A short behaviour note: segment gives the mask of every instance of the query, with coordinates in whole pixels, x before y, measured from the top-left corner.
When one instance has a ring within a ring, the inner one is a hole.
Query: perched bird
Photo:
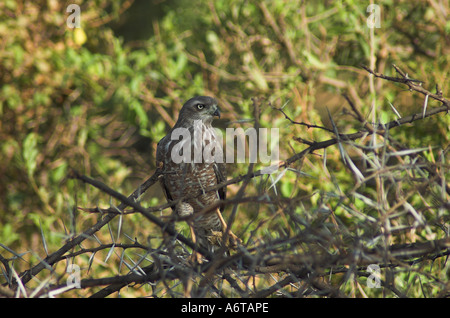
[[[204,209],[226,198],[226,187],[211,191],[206,190],[226,180],[226,169],[221,142],[218,138],[212,126],[213,117],[220,117],[220,113],[216,99],[206,96],[199,96],[189,99],[181,108],[177,122],[167,135],[160,140],[157,146],[156,161],[162,172],[160,183],[167,200],[172,201],[182,198],[172,209],[177,215],[182,217],[192,215],[189,224],[193,242],[211,251],[224,244],[222,237],[227,229],[226,224],[221,214],[224,206],[218,206],[208,213],[199,213]],[[235,246],[240,240],[230,231],[228,235],[229,241],[224,245],[231,247]],[[195,260],[199,260],[199,255],[194,255]]]

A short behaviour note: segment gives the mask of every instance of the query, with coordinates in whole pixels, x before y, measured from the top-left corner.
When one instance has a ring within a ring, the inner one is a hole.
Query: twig
[[[188,246],[196,250],[203,255],[208,259],[212,259],[212,256],[210,252],[192,242],[192,241],[181,234],[177,233],[174,229],[164,222],[149,212],[139,204],[133,200],[131,200],[120,193],[112,189],[101,182],[80,174],[73,169],[71,177],[78,179],[86,183],[90,184],[117,199],[121,201],[121,205],[116,209],[120,210],[127,206],[131,207],[138,211],[145,217],[153,223],[160,227],[162,231],[167,233]]]
[[[280,108],[272,107],[272,109],[276,110],[282,113],[285,117],[288,120],[292,123],[298,125],[306,126],[308,129],[311,128],[316,128],[328,131],[329,132],[333,132],[333,130],[326,127],[316,125],[312,124],[305,123],[303,122],[299,122],[292,119],[284,112],[282,108]]]
[[[86,239],[90,237],[104,226],[110,222],[116,215],[114,214],[108,214],[94,225],[69,241],[57,251],[49,255],[42,261],[30,269],[25,271],[18,276],[22,278],[21,279],[23,284],[25,284],[35,276],[49,265],[52,266],[56,262],[61,259],[62,256],[74,247],[80,244]],[[137,199],[143,193],[152,185],[157,182],[160,171],[158,170],[132,193],[127,199],[131,201]],[[126,206],[126,205],[122,203],[118,208],[123,210]]]
[[[416,91],[426,96],[427,95],[433,99],[437,100],[443,103],[449,110],[450,106],[450,101],[437,92],[436,94],[432,93],[421,86],[422,81],[409,78],[409,77],[394,64],[393,66],[396,70],[402,77],[400,78],[396,77],[392,77],[384,75],[385,74],[378,73],[365,66],[362,66],[365,70],[377,77],[391,81],[401,83],[407,85],[411,90]]]

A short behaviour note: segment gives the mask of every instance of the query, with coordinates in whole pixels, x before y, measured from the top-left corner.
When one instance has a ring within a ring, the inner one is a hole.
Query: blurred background
[[[218,98],[223,116],[215,123],[219,127],[253,127],[252,97],[261,100],[261,127],[280,128],[280,159],[284,160],[307,147],[295,138],[321,142],[334,136],[324,131],[290,123],[275,107],[282,109],[292,120],[332,128],[327,108],[341,133],[356,132],[362,126],[351,114],[349,105],[341,94],[346,94],[368,121],[388,122],[396,119],[390,103],[404,116],[422,111],[423,96],[409,92],[401,85],[370,77],[360,65],[366,65],[385,75],[397,76],[391,64],[396,64],[411,77],[422,80],[426,88],[435,93],[437,84],[445,96],[449,96],[448,75],[450,71],[450,5],[446,0],[383,1],[199,0],[101,0],[83,1],[37,0],[1,0],[0,5],[0,242],[32,263],[61,246],[66,238],[85,229],[99,216],[77,211],[76,207],[110,206],[110,198],[93,188],[66,178],[71,168],[105,183],[126,196],[154,172],[156,144],[172,126],[184,101],[195,95],[209,95]],[[318,152],[291,166],[309,176],[288,170],[269,192],[287,198],[302,198],[299,214],[311,212],[325,204],[323,193],[330,193],[326,200],[334,200],[332,193],[344,193],[355,186],[355,178],[345,168],[336,147],[327,153],[327,167],[323,166],[323,154]],[[408,148],[427,147],[426,157],[433,162],[449,142],[449,116],[439,115],[392,131],[393,137]],[[245,227],[259,218],[269,217],[267,229],[258,235],[283,235],[286,231],[283,219],[272,217],[283,213],[251,204],[240,206],[235,233],[243,229],[260,230],[261,226]],[[152,235],[152,226],[138,215],[129,215],[121,231],[144,242]],[[165,203],[159,186],[153,186],[144,197],[143,204],[148,206]],[[80,9],[80,28],[69,27],[72,11],[66,12],[69,4],[78,4]],[[246,164],[238,164],[228,169],[229,178],[246,172]],[[336,212],[350,228],[352,222],[342,210]],[[248,189],[249,194],[261,193],[258,182]],[[104,264],[97,271],[113,274],[115,270]],[[109,233],[98,233],[99,240],[109,241]],[[379,27],[369,28],[370,19],[378,19]],[[17,262],[17,271],[26,269],[29,265]],[[231,197],[240,185],[231,185],[229,191]],[[440,237],[441,234],[420,234],[418,230],[414,235]],[[439,106],[431,100],[428,107]],[[418,197],[414,204],[423,205]]]

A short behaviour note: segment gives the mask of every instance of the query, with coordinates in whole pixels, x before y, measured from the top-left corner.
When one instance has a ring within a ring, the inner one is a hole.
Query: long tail
[[[223,240],[227,229],[227,225],[221,214],[219,207],[215,212],[197,219],[194,224],[194,231],[196,238],[198,244],[211,252],[213,252],[224,245],[229,249],[234,249],[241,241],[233,232],[229,231],[227,235],[228,238],[225,244]]]

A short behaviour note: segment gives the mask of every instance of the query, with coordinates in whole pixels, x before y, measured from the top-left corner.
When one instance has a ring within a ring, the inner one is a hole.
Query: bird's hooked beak
[[[221,116],[219,108],[216,106],[215,110],[212,115],[213,116],[218,116],[216,117],[220,118],[220,114]]]

